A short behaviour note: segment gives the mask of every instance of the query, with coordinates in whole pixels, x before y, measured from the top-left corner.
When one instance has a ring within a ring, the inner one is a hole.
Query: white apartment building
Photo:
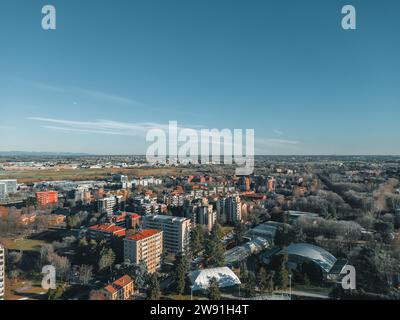
[[[0,200],[2,200],[6,198],[7,194],[7,185],[5,183],[1,182],[0,183]]]
[[[177,217],[164,215],[151,215],[143,217],[143,228],[148,229],[157,229],[163,231],[163,246],[165,251],[171,253],[184,252],[189,249],[190,239],[191,222],[190,219],[186,218]]]
[[[8,179],[4,180],[0,180],[0,183],[2,183],[6,184],[6,188],[7,194],[14,193],[18,192],[17,191],[17,180],[15,179]]]
[[[123,197],[121,196],[110,196],[110,197],[99,199],[98,204],[98,208],[99,212],[103,213],[107,213],[107,215],[114,215],[112,214],[122,209],[120,207],[122,200],[123,202]]]

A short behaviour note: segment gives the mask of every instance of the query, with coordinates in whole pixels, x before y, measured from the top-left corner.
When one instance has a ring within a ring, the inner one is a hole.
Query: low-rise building
[[[234,272],[230,268],[226,267],[218,267],[220,268],[215,268],[196,270],[189,273],[188,277],[190,281],[193,292],[196,291],[202,291],[206,292],[209,288],[211,279],[215,278],[217,282],[220,289],[228,290],[240,286],[241,283],[240,280]]]
[[[105,287],[104,287],[103,291],[107,300],[128,300],[132,297],[135,292],[134,285],[134,283],[132,279],[129,275],[125,275],[110,284]]]
[[[125,237],[126,233],[126,229],[122,227],[114,225],[115,224],[103,224],[99,225],[96,225],[89,227],[87,232],[87,236],[89,239],[98,240],[104,240],[108,241],[112,239],[113,238],[120,238]]]

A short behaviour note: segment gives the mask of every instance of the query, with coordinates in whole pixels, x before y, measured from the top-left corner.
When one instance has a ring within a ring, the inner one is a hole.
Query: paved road
[[[292,295],[295,296],[311,298],[318,299],[329,299],[329,297],[328,295],[313,293],[304,291],[292,290]],[[290,294],[289,290],[285,290],[281,292],[288,295]]]
[[[27,300],[31,299],[38,300],[42,300],[46,298],[46,292],[42,292],[38,293],[19,293],[20,295],[22,294],[27,296],[19,299],[16,300]]]
[[[253,297],[240,297],[228,294],[223,293],[221,296],[223,298],[233,300],[278,300],[290,300],[289,296],[285,294],[262,295],[257,296]]]

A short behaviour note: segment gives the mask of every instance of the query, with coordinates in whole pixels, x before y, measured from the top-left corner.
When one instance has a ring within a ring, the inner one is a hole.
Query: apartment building
[[[103,291],[107,300],[128,300],[131,298],[135,291],[134,287],[134,283],[132,279],[129,275],[125,275],[110,284],[105,287],[104,287]]]
[[[138,264],[142,261],[145,262],[149,273],[152,273],[159,269],[161,265],[161,257],[163,250],[163,232],[159,230],[151,229],[144,229],[124,239],[124,260],[128,262]]]
[[[276,181],[274,177],[268,177],[267,186],[268,193],[269,192],[275,192],[276,185]]]
[[[17,191],[17,180],[15,179],[2,179],[1,181],[0,179],[0,184],[4,184],[6,187],[7,194],[8,193],[16,193]]]
[[[217,216],[217,220],[222,223],[232,223],[230,224],[236,223],[242,220],[241,209],[241,198],[237,195],[231,195],[233,196],[223,197],[217,200],[216,205]]]
[[[196,217],[195,219],[196,223],[206,226],[208,231],[212,230],[216,222],[216,213],[213,209],[213,207],[210,203],[206,205],[200,206],[196,208]]]
[[[80,186],[76,188],[74,192],[74,198],[75,202],[81,202],[84,204],[90,204],[92,197],[91,193],[88,186]]]
[[[122,210],[123,208],[123,197],[119,195],[120,196],[112,196],[104,198],[98,200],[98,208],[99,212],[104,213],[108,215],[112,215],[117,212]]]
[[[8,194],[7,191],[7,186],[4,182],[0,182],[0,200],[1,200],[5,199]]]
[[[37,202],[38,206],[43,207],[45,207],[49,205],[57,205],[58,203],[58,192],[56,191],[45,191],[41,192],[37,192],[36,195]]]
[[[0,244],[0,300],[4,300],[5,292],[5,251],[4,247]]]
[[[171,253],[184,252],[189,249],[190,237],[191,223],[190,219],[178,217],[162,215],[150,215],[143,217],[143,228],[148,229],[155,229],[163,231],[163,244],[165,252]]]

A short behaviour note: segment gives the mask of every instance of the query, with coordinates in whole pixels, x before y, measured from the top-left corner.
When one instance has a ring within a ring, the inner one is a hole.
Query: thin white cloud
[[[275,129],[272,131],[277,135],[281,135],[279,136],[284,135],[283,131]]]
[[[121,104],[130,105],[142,105],[138,101],[125,97],[117,95],[89,89],[74,87],[62,87],[56,86],[40,83],[34,83],[33,86],[42,90],[58,93],[68,93],[72,95],[82,95],[87,96],[94,99],[99,100]]]
[[[41,126],[50,129],[68,132],[85,133],[110,134],[116,135],[139,136],[145,135],[147,131],[154,128],[163,129],[167,129],[168,125],[150,122],[143,122],[133,123],[121,122],[106,120],[84,121],[67,120],[42,117],[29,117],[26,119],[42,122],[54,124],[58,126],[50,125]]]
[[[73,128],[54,126],[47,126],[45,125],[40,127],[44,128],[69,133],[92,133],[99,134],[118,135],[125,135],[125,134],[117,132],[107,131],[98,130],[88,129],[83,129]]]
[[[27,119],[44,123],[41,127],[66,133],[87,134],[98,134],[111,135],[132,136],[145,137],[148,131],[152,129],[160,129],[167,133],[169,129],[169,123],[162,124],[154,122],[139,122],[133,123],[108,120],[81,121],[60,119],[41,117],[28,117]],[[300,141],[294,140],[270,138],[258,138],[254,140],[256,150],[264,151],[275,150],[294,150],[299,149]],[[195,130],[200,140],[201,136],[200,128],[206,128],[203,126],[193,126],[187,127],[178,126],[178,130],[187,129]],[[243,141],[232,141],[231,145],[239,144],[238,146],[247,144],[243,135]],[[210,140],[210,145],[214,144],[221,145],[228,142]]]
[[[256,142],[258,144],[267,146],[286,145],[296,145],[300,144],[300,141],[283,139],[265,138],[263,139],[257,139]]]
[[[266,138],[261,139],[256,139],[255,144],[255,150],[256,154],[278,154],[297,153],[302,151],[302,146],[300,141],[294,140],[282,139]]]

